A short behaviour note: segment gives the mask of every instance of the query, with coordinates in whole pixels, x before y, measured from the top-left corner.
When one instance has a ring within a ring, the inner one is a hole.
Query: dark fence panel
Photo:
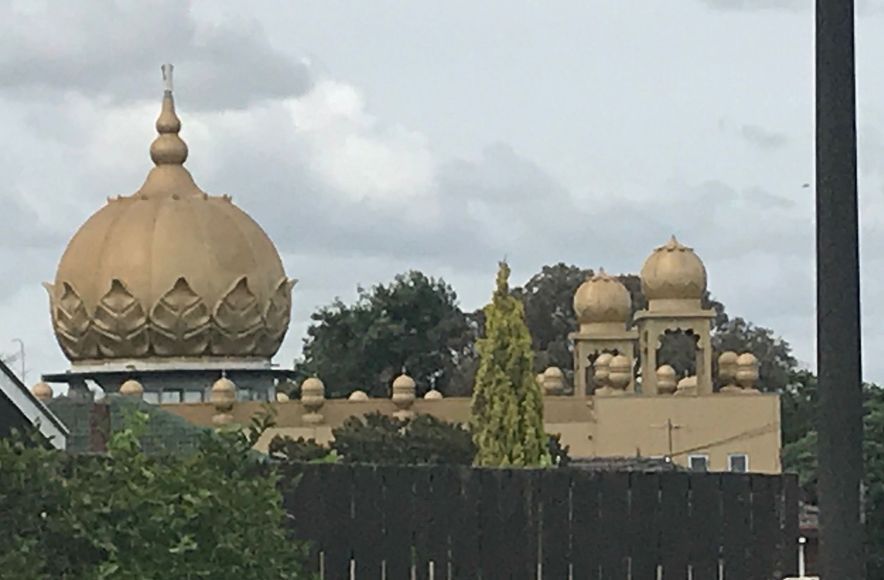
[[[407,580],[411,578],[439,580],[598,580],[719,580],[772,580],[795,573],[798,534],[797,483],[794,476],[683,473],[591,472],[565,469],[531,470],[500,470],[453,467],[404,467],[303,464],[288,466],[284,479],[298,478],[294,486],[283,483],[286,507],[298,538],[310,541],[315,568],[325,580]]]

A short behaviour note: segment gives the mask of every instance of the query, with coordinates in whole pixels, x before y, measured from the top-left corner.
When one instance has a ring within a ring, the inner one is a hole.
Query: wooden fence
[[[576,469],[503,470],[439,467],[354,466],[330,464],[301,464],[290,467],[292,477],[301,476],[295,489],[285,494],[286,506],[299,537],[311,541],[313,563],[323,579],[447,580],[451,579],[636,580],[770,580],[792,575],[797,568],[798,502],[795,476],[687,473],[589,472]]]

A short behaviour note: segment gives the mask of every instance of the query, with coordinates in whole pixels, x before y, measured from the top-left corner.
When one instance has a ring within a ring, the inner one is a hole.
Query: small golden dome
[[[404,372],[393,381],[392,385],[393,391],[400,390],[412,390],[416,388],[416,384],[412,377],[411,377]]]
[[[211,389],[211,401],[216,402],[231,401],[235,399],[236,395],[236,386],[234,382],[225,377],[220,377],[213,385]]]
[[[425,400],[441,400],[444,398],[442,393],[436,389],[432,389],[425,394],[424,397]]]
[[[692,249],[683,245],[674,236],[666,244],[655,249],[645,262],[640,273],[643,293],[648,300],[698,300],[703,297],[707,286],[707,276],[704,264]]]
[[[349,401],[365,401],[370,400],[366,392],[361,390],[356,390],[351,393],[348,398]]]
[[[231,357],[267,360],[277,352],[289,324],[293,283],[286,276],[277,250],[265,232],[250,216],[235,206],[228,195],[211,196],[200,190],[184,165],[188,149],[178,134],[180,127],[169,82],[164,93],[161,113],[156,123],[158,135],[150,149],[154,165],[141,188],[132,195],[113,198],[83,224],[70,241],[60,261],[54,283],[45,285],[49,293],[54,332],[65,355],[73,362],[120,359]],[[171,80],[170,65],[163,73]]]
[[[663,377],[675,379],[676,375],[675,369],[671,366],[667,364],[664,364],[657,369],[656,373],[658,378]]]
[[[309,377],[302,382],[300,390],[302,398],[304,396],[324,396],[325,390],[324,383],[317,377]]]
[[[277,402],[289,402],[290,400],[289,396],[286,393],[282,392],[277,392],[275,397]]]
[[[140,397],[142,396],[144,391],[143,387],[139,381],[132,379],[128,379],[120,386],[119,393],[120,394],[125,396]]]
[[[616,278],[605,273],[604,269],[600,269],[598,273],[581,284],[574,296],[573,305],[579,324],[602,323],[615,323],[626,322],[630,319],[632,302],[628,289]]]
[[[31,392],[38,400],[43,401],[48,401],[52,399],[54,394],[52,387],[48,384],[44,382],[38,382],[31,387]]]

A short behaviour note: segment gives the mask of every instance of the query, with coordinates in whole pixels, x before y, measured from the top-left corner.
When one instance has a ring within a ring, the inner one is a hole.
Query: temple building
[[[150,154],[154,164],[142,186],[132,195],[113,197],[77,231],[61,258],[54,282],[47,285],[53,326],[60,347],[71,364],[67,371],[45,375],[32,395],[44,403],[53,402],[52,382],[69,384],[69,399],[87,398],[89,381],[116,397],[154,403],[184,426],[246,425],[270,401],[274,407],[276,424],[257,445],[264,449],[275,434],[329,441],[334,428],[350,417],[377,411],[405,418],[424,413],[463,423],[469,420],[470,398],[445,397],[435,389],[417,399],[414,380],[404,372],[391,383],[391,398],[371,398],[359,390],[346,399],[326,400],[322,377],[307,378],[299,387],[300,399],[290,400],[278,385],[294,374],[271,364],[289,326],[293,281],[286,275],[276,248],[262,229],[227,196],[212,196],[199,189],[184,165],[188,154],[172,94],[170,65],[163,70],[167,84]],[[559,434],[573,457],[636,457],[660,459],[695,470],[780,472],[780,397],[758,391],[758,362],[751,353],[722,352],[713,377],[712,311],[703,308],[708,273],[697,253],[674,238],[652,251],[641,269],[641,284],[648,306],[635,312],[629,292],[619,280],[601,270],[578,288],[573,299],[578,325],[570,335],[574,353],[572,385],[561,368],[548,368],[536,378],[544,393],[544,416],[547,433]],[[662,340],[671,331],[689,335],[694,374],[680,377],[661,353]]]

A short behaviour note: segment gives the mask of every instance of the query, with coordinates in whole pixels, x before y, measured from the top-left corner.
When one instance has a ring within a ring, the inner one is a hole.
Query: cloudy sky
[[[189,166],[203,190],[229,194],[262,224],[281,249],[289,276],[301,279],[295,291],[294,323],[278,361],[286,365],[297,355],[311,311],[339,296],[350,301],[358,284],[371,285],[413,267],[444,278],[455,287],[465,308],[477,308],[489,297],[498,258],[507,255],[519,284],[545,264],[561,261],[619,272],[637,272],[649,250],[675,233],[707,262],[712,293],[733,313],[776,330],[792,343],[800,360],[812,364],[814,356],[813,188],[813,109],[812,0],[680,0],[471,1],[274,2],[250,1],[62,2],[0,0],[0,119],[4,144],[0,162],[0,352],[15,352],[15,337],[26,342],[29,378],[68,366],[53,340],[42,281],[51,280],[64,246],[77,227],[111,195],[132,193],[151,166],[148,153],[162,89],[158,65],[168,61],[176,65],[176,98],[190,152]],[[873,323],[882,317],[884,221],[884,0],[860,1],[858,44],[865,366],[869,379],[884,380],[884,337]]]

